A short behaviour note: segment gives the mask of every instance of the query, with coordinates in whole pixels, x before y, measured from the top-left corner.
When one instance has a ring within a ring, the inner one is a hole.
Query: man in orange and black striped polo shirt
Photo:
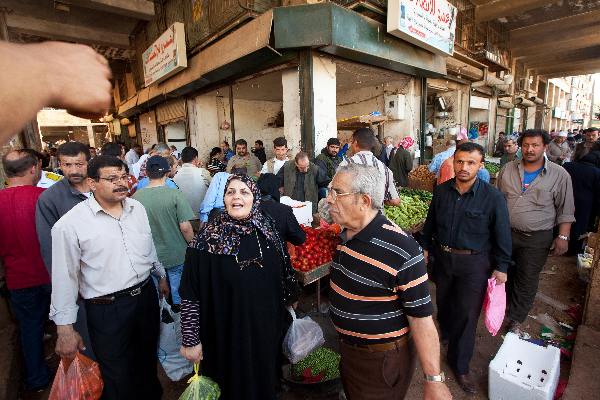
[[[340,167],[331,183],[327,198],[332,219],[346,229],[342,233],[342,242],[334,257],[331,273],[330,316],[340,336],[341,365],[340,370],[346,396],[350,400],[390,399],[397,400],[404,399],[414,370],[416,349],[425,375],[425,399],[450,399],[451,395],[444,383],[444,376],[440,368],[440,348],[437,332],[431,316],[433,309],[427,283],[428,279],[422,251],[418,244],[383,216],[384,183],[375,167],[355,164]]]

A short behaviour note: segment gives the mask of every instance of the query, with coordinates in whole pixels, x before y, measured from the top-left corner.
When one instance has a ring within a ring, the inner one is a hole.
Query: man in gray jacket
[[[56,222],[76,205],[90,197],[90,189],[87,182],[87,168],[90,158],[90,154],[88,146],[78,142],[68,142],[59,146],[57,153],[60,167],[65,177],[41,194],[36,205],[36,229],[40,245],[41,254],[48,272],[52,277],[52,240],[51,231]],[[85,311],[85,307],[80,306],[77,319],[76,328],[82,337],[86,348],[83,352],[86,356],[94,358],[87,329],[87,323]]]

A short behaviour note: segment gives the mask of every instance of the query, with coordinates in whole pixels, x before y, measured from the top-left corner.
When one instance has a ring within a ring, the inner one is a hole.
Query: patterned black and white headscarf
[[[253,204],[249,215],[244,219],[234,219],[225,211],[204,227],[192,241],[189,246],[197,249],[206,249],[209,253],[236,256],[239,252],[239,248],[242,236],[254,233],[256,229],[266,237],[267,241],[273,243],[279,250],[280,244],[280,240],[273,222],[271,219],[263,214],[260,209],[261,194],[257,185],[251,178],[246,175],[231,175],[228,179],[225,189],[226,193],[231,181],[238,180],[246,184],[253,194]]]

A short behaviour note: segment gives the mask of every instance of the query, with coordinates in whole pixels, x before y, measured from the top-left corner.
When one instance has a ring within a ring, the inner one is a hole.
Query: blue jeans
[[[172,302],[175,306],[181,304],[181,300],[179,292],[180,283],[184,265],[182,264],[176,266],[170,267],[165,269],[167,273],[167,279],[169,283]],[[152,274],[152,278],[158,290],[158,281],[156,277]]]
[[[45,362],[44,350],[43,346],[44,324],[48,320],[51,289],[50,284],[21,289],[10,290],[10,300],[14,313],[19,325],[22,353],[23,353],[26,370],[26,379],[25,384],[28,389],[38,389],[43,388],[50,383],[50,377],[49,370]]]

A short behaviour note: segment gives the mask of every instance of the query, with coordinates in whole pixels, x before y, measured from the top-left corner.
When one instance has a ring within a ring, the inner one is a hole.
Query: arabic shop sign
[[[187,63],[184,24],[180,22],[176,22],[163,33],[143,54],[142,58],[143,62],[145,86],[162,81],[166,79],[187,67]]]
[[[443,55],[453,55],[457,11],[455,7],[446,0],[388,0],[387,32],[404,40],[435,53]]]

